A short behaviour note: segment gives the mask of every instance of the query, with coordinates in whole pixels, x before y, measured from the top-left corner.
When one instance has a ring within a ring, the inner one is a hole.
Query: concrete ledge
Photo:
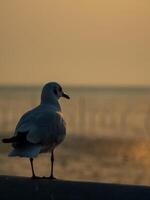
[[[19,200],[75,200],[104,200],[150,200],[150,187],[146,186],[133,186],[129,185],[109,184],[98,183],[86,182],[82,182],[68,181],[56,180],[52,181],[44,179],[34,180],[29,179],[31,178],[23,177],[0,176],[0,199],[3,200],[12,200],[10,199]]]

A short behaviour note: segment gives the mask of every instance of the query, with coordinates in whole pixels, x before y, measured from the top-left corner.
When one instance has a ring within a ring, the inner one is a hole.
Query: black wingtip
[[[7,139],[3,139],[1,140],[3,143],[7,143]]]
[[[12,141],[12,139],[10,138],[5,138],[1,140],[3,143],[11,143]]]

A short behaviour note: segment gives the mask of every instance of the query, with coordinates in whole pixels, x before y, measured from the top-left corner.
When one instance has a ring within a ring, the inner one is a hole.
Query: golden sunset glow
[[[0,84],[39,84],[54,80],[65,84],[102,85],[150,85],[150,2],[147,0],[140,1],[134,0],[79,0],[74,1],[70,0],[42,0],[25,0],[27,1],[20,0],[6,1],[2,0],[0,4]]]

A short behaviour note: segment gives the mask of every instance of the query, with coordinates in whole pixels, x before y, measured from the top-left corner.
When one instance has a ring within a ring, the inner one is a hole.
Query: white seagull
[[[63,141],[65,137],[66,133],[66,125],[62,114],[60,105],[58,101],[60,97],[64,97],[70,99],[68,95],[63,92],[62,87],[58,83],[54,82],[48,82],[43,88],[41,96],[41,101],[40,105],[24,114],[19,121],[16,127],[15,132],[13,137],[1,140],[5,143],[12,143],[13,150],[9,154],[9,156],[13,156],[28,157],[30,160],[32,172],[32,178],[39,178],[35,174],[33,164],[33,159],[39,155],[39,153],[51,152],[51,175],[47,178],[54,179],[53,173],[54,155],[54,151],[55,147]]]

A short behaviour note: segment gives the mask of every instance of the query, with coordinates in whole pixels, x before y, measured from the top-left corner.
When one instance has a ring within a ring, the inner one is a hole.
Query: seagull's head
[[[67,99],[71,99],[70,98],[67,94],[64,93],[62,87],[56,82],[50,82],[46,84],[43,88],[42,92],[42,96],[41,96],[44,101],[46,101],[53,97],[55,97],[56,99],[60,99],[58,98],[63,97]]]

